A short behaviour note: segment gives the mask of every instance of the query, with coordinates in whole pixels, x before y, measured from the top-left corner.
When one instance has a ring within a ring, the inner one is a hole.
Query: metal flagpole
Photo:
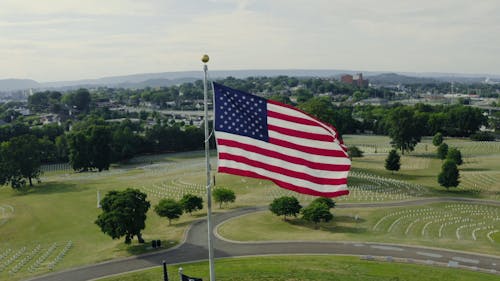
[[[164,261],[162,262],[163,268],[163,275],[164,281],[168,281],[168,275],[166,261]]]
[[[204,74],[204,118],[205,140],[205,147],[206,169],[206,179],[207,201],[207,217],[208,239],[209,262],[210,272],[210,281],[215,281],[214,254],[212,237],[213,235],[212,217],[211,208],[211,183],[210,170],[209,139],[208,116],[208,102],[207,79],[207,74],[208,68],[206,63],[209,61],[209,56],[205,54],[202,58]]]

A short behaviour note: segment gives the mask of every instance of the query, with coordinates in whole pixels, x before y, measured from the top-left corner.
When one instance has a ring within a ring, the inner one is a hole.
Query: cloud
[[[0,77],[30,74],[34,78],[42,80],[70,79],[74,76],[81,78],[130,73],[200,69],[200,55],[207,53],[211,55],[210,67],[214,69],[331,68],[401,71],[491,72],[500,73],[500,39],[497,35],[500,31],[500,3],[493,0],[474,1],[470,0],[399,1],[393,0],[367,1],[316,0],[312,1],[292,0],[255,1],[220,0],[198,1],[150,0],[141,1],[123,0],[90,1],[22,0],[1,0],[0,5]]]
[[[96,0],[77,1],[61,0],[45,0],[41,1],[37,0],[2,0],[0,3],[0,15],[17,15],[21,16],[38,15],[76,14],[87,15],[133,15],[141,13],[150,13],[154,11],[154,6],[150,5],[150,1],[116,0],[108,0],[104,1]]]

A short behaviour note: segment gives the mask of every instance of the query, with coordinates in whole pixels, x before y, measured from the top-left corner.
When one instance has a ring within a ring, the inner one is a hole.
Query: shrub
[[[476,141],[495,141],[495,135],[489,132],[478,132],[470,136],[471,140]]]
[[[363,154],[364,152],[356,146],[349,146],[348,149],[348,153],[350,157],[350,158],[357,157],[363,157]]]

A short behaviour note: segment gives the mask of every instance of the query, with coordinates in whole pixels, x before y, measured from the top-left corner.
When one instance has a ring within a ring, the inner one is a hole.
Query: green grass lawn
[[[113,165],[109,171],[84,173],[75,173],[67,170],[46,172],[42,177],[43,183],[37,185],[26,193],[19,193],[6,186],[0,188],[0,257],[5,254],[7,258],[19,253],[19,258],[1,268],[5,261],[0,258],[0,279],[18,280],[28,276],[50,272],[49,266],[63,250],[65,245],[70,241],[74,244],[62,260],[54,264],[54,271],[149,251],[146,245],[139,245],[135,240],[131,246],[124,245],[122,240],[113,240],[101,232],[94,222],[100,211],[97,207],[96,196],[98,190],[103,197],[109,190],[121,190],[127,188],[137,188],[147,193],[153,207],[163,197],[179,198],[186,192],[199,194],[205,198],[205,163],[202,152],[197,152],[143,156],[133,159],[127,164]],[[494,199],[500,199],[500,153],[497,143],[474,143],[466,140],[452,139],[444,141],[463,150],[465,164],[461,166],[461,184],[458,189],[447,191],[437,185],[436,178],[442,162],[433,156],[435,149],[427,138],[413,152],[402,157],[402,170],[393,174],[382,167],[389,147],[389,138],[378,136],[345,136],[346,144],[363,144],[368,148],[376,145],[377,153],[367,153],[366,157],[353,159],[353,171],[370,175],[366,178],[352,176],[348,182],[353,185],[352,195],[341,198],[339,202],[364,202],[412,199],[416,196],[461,196]],[[312,197],[293,193],[275,186],[271,182],[216,173],[216,185],[234,190],[237,197],[236,202],[219,210],[215,203],[215,212],[243,206],[268,205],[274,198],[285,195],[297,196],[302,203],[311,202]],[[161,239],[168,248],[180,242],[187,225],[205,215],[205,209],[191,215],[184,215],[170,226],[165,219],[159,217],[150,209],[144,234],[146,241]],[[344,239],[359,239],[363,240],[386,239],[383,235],[345,234],[339,235]],[[402,183],[421,187],[425,192],[416,194],[398,189],[392,178]],[[32,251],[36,252],[31,260],[15,274],[8,273],[24,258],[28,258]],[[46,252],[48,257],[32,272],[28,271],[29,266]],[[459,241],[463,248],[477,249],[472,243]],[[416,243],[414,239],[405,237],[397,241],[403,243]],[[400,192],[404,197],[386,195],[391,192]],[[491,235],[498,241],[499,232]],[[373,216],[368,218],[366,224],[372,223]],[[216,160],[212,158],[214,169]],[[364,211],[359,209],[361,217]],[[374,181],[376,175],[380,180]],[[382,211],[374,213],[383,215]]]
[[[94,222],[101,210],[97,208],[97,189],[103,197],[106,192],[113,189],[136,188],[164,180],[165,174],[170,171],[153,172],[137,168],[127,169],[116,168],[102,173],[61,173],[55,172],[45,176],[43,183],[37,185],[26,193],[21,193],[14,191],[9,187],[0,187],[0,207],[11,206],[14,210],[0,227],[0,256],[10,251],[9,258],[25,248],[20,257],[0,271],[0,280],[16,280],[30,275],[50,272],[49,265],[62,250],[67,242],[72,240],[73,246],[62,260],[55,264],[54,270],[77,266],[147,252],[150,244],[138,244],[135,239],[130,247],[123,243],[123,239],[113,240],[108,236],[102,233]],[[167,220],[156,215],[151,207],[146,222],[146,228],[143,233],[146,241],[161,239],[165,247],[170,247],[179,243],[187,226],[193,221],[204,215],[204,211],[182,216],[180,220],[174,221],[172,225],[168,226]],[[36,259],[31,260],[20,271],[13,275],[8,272],[25,256],[40,245],[41,249],[35,256],[39,257],[47,251],[56,242],[56,248],[36,270],[29,272],[28,268]],[[172,174],[183,173],[185,169],[190,170],[199,160],[193,161],[182,161],[187,168],[172,167]],[[158,202],[159,198],[152,196],[147,196],[153,206]]]
[[[398,280],[413,281],[480,281],[499,280],[497,275],[462,270],[403,263],[388,263],[373,261],[364,261],[356,257],[334,256],[271,256],[225,259],[216,260],[215,269],[217,280],[226,281],[240,281],[271,280],[275,281],[286,280],[316,281],[321,280],[357,281],[361,280],[378,281],[394,281]],[[204,280],[209,280],[207,262],[196,263],[168,266],[169,280],[177,280],[179,267],[183,268],[184,274],[194,277],[200,277]],[[145,281],[162,280],[162,267],[100,279],[102,281]]]
[[[500,255],[500,240],[494,230],[500,230],[500,221],[496,219],[500,213],[500,207],[471,204],[441,203],[415,207],[403,208],[369,208],[347,209],[333,209],[334,218],[331,222],[315,225],[298,218],[289,218],[285,221],[268,211],[249,214],[229,221],[219,226],[218,231],[220,235],[230,240],[243,241],[268,241],[279,240],[298,241],[302,240],[313,241],[366,241],[409,244],[446,248]],[[487,237],[489,233],[492,241]]]

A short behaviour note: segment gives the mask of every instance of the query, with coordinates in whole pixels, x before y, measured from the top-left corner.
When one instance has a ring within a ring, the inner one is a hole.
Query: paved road
[[[395,258],[424,261],[429,264],[440,263],[483,270],[495,273],[500,273],[500,257],[440,249],[402,245],[362,242],[306,242],[296,241],[241,243],[222,239],[215,237],[214,244],[216,258],[243,256],[277,254],[339,254],[364,256],[368,258],[377,256]],[[207,228],[205,219],[192,224],[186,236],[186,241],[176,248],[149,254],[71,269],[29,279],[33,281],[79,281],[90,280],[105,276],[162,265],[163,259],[169,264],[203,260],[207,259],[208,255],[207,244]],[[337,208],[372,207],[387,207],[417,205],[439,202],[464,202],[500,205],[500,201],[490,201],[460,198],[430,198],[403,202],[355,204],[338,204]],[[266,209],[266,207],[248,207],[225,213],[214,215],[215,226],[231,218]]]

